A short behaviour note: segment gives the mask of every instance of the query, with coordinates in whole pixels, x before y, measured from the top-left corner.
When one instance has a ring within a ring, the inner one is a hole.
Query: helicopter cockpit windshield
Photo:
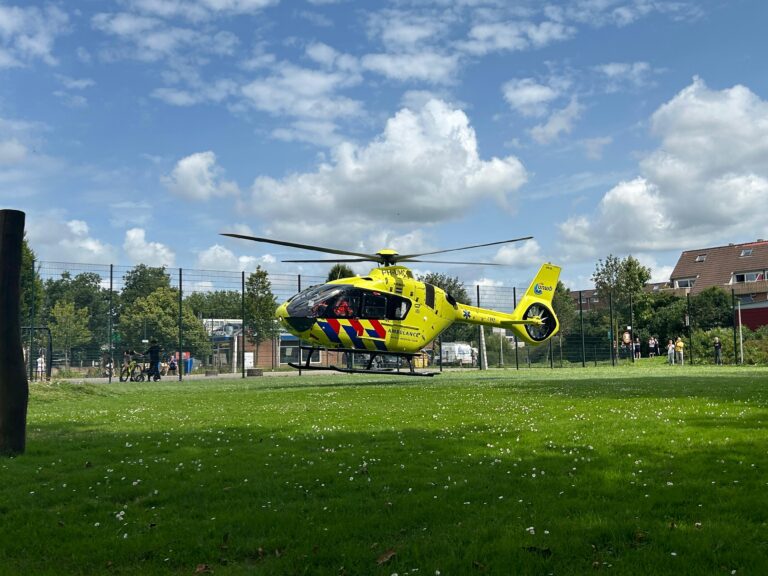
[[[308,289],[295,296],[288,305],[287,310],[289,316],[293,318],[345,318],[382,319],[401,320],[405,318],[410,308],[410,300],[397,295],[362,289],[350,285],[336,284],[325,284]]]

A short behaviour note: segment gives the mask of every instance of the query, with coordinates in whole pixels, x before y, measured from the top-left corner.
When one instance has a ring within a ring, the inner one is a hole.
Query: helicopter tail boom
[[[462,304],[458,305],[456,320],[461,322],[484,325],[508,329],[514,332],[519,340],[531,344],[540,344],[555,335],[559,329],[559,323],[553,309],[552,302],[560,271],[560,267],[549,264],[544,264],[536,275],[512,314]]]

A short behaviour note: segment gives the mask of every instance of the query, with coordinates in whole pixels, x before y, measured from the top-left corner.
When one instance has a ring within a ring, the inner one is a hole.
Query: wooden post
[[[26,437],[26,420],[29,389],[25,369],[20,330],[20,287],[22,252],[25,214],[21,211],[2,209],[0,213],[0,455],[14,455],[24,453]]]

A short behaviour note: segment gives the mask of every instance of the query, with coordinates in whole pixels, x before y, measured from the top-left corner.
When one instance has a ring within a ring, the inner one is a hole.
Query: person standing
[[[681,366],[684,365],[684,349],[685,345],[681,338],[677,337],[675,344],[675,352],[677,363],[679,363]]]
[[[144,354],[149,356],[149,366],[148,377],[153,377],[155,381],[159,381],[161,378],[159,369],[160,359],[160,352],[161,350],[156,339],[153,338],[150,343],[151,344],[149,348]]]
[[[667,355],[669,365],[674,365],[675,361],[675,344],[672,339],[669,339],[667,346]]]
[[[717,365],[722,365],[722,344],[719,337],[715,337],[713,343],[715,363]]]

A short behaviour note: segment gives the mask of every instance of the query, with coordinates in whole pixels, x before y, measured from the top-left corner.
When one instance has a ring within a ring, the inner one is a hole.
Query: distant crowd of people
[[[666,346],[667,362],[671,365],[684,365],[685,361],[685,350],[686,344],[680,336],[673,339],[669,339]],[[624,333],[618,352],[619,358],[629,358],[631,354],[634,359],[638,359],[642,358],[641,339],[636,336],[632,340],[628,333]],[[647,356],[651,358],[662,355],[660,340],[655,336],[650,336],[647,342]],[[712,344],[714,363],[717,365],[722,365],[722,343],[718,337],[714,337]]]

